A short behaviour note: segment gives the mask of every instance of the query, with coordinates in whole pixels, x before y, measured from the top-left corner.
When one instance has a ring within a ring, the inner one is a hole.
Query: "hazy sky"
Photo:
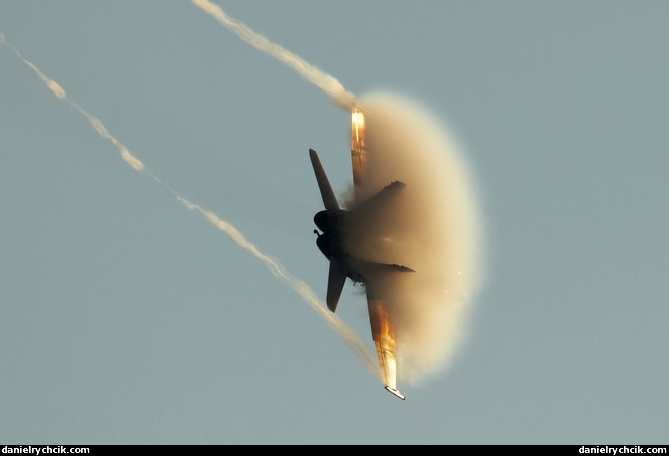
[[[135,172],[68,102],[57,99],[8,46],[0,46],[0,441],[16,443],[665,443],[669,434],[669,212],[666,201],[669,190],[669,3],[662,1],[483,1],[461,2],[347,1],[217,2],[229,14],[332,75],[357,96],[384,88],[414,98],[449,126],[463,146],[481,198],[488,261],[485,286],[474,302],[466,343],[449,369],[419,385],[402,385],[406,403],[392,397],[323,320],[255,258],[147,175],[155,175],[184,197],[230,222],[324,298],[328,263],[315,246],[312,217],[322,207],[307,151],[316,148],[336,192],[344,192],[351,181],[349,115],[333,105],[323,92],[280,63],[250,47],[189,2],[76,0],[44,2],[0,1],[0,33],[30,61],[67,91],[68,98],[101,120],[112,135],[146,165],[145,175]],[[337,312],[372,347],[364,296],[347,285]]]

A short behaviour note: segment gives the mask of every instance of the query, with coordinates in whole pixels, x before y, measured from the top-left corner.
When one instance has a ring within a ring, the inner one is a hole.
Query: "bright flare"
[[[352,168],[355,194],[357,201],[361,190],[362,180],[362,173],[366,162],[365,139],[365,120],[364,115],[358,106],[354,105],[352,109],[351,126],[351,148]]]

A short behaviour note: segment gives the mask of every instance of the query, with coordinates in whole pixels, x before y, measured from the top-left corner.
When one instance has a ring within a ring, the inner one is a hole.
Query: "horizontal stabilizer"
[[[381,263],[361,260],[357,260],[367,268],[374,268],[377,270],[382,270],[388,272],[416,272],[416,271],[406,266],[393,263],[394,264]]]
[[[378,208],[382,207],[387,202],[405,188],[407,185],[399,181],[395,181],[385,187],[377,193],[366,200],[359,204],[350,211],[350,216],[355,217],[359,214],[370,214]]]
[[[395,264],[391,264],[389,265],[385,265],[383,266],[388,266],[392,268],[393,268],[393,270],[400,272],[416,272],[416,271],[412,269],[402,265]]]

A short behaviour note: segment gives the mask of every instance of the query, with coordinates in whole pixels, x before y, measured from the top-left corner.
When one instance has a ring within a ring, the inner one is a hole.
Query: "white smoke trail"
[[[98,133],[117,147],[123,160],[131,166],[136,172],[141,172],[167,188],[185,207],[192,211],[197,211],[221,231],[226,234],[240,247],[248,251],[266,265],[272,274],[292,289],[326,321],[359,357],[369,371],[379,377],[379,371],[374,358],[362,340],[339,318],[327,310],[325,305],[315,294],[306,283],[292,276],[279,261],[263,253],[253,244],[249,241],[230,223],[221,219],[214,213],[206,210],[184,198],[160,179],[151,173],[146,173],[142,162],[131,154],[127,147],[111,135],[99,119],[93,116],[67,97],[65,90],[55,81],[49,78],[32,63],[22,56],[20,52],[12,45],[6,42],[4,35],[0,32],[0,43],[7,46],[27,65],[32,69],[53,93],[58,98],[68,102],[75,109],[84,116]]]
[[[238,246],[248,251],[265,264],[274,276],[278,278],[290,287],[328,323],[361,359],[371,373],[378,375],[379,371],[373,357],[362,340],[335,315],[327,310],[324,303],[319,299],[306,283],[292,276],[279,261],[261,252],[256,246],[246,239],[244,235],[230,223],[219,218],[215,213],[208,211],[184,198],[163,182],[154,177],[157,181],[161,183],[186,207],[190,210],[198,212],[221,231],[229,235]]]
[[[229,16],[217,5],[205,0],[191,0],[192,3],[213,17],[221,24],[236,34],[240,38],[247,43],[284,63],[292,68],[304,78],[321,89],[329,95],[336,105],[348,111],[350,110],[355,97],[351,92],[347,91],[337,79],[310,64],[297,55],[277,44],[272,42],[266,37],[255,32],[243,23]]]
[[[32,63],[23,57],[21,53],[12,45],[6,42],[4,35],[0,34],[0,44],[3,44],[10,48],[24,63],[30,67],[54,94],[58,98],[67,102],[80,113],[86,117],[89,122],[102,137],[112,142],[117,148],[121,154],[122,159],[137,171],[142,171],[144,167],[143,163],[131,154],[125,145],[121,143],[109,133],[100,120],[90,114],[77,104],[68,98],[65,90],[55,81],[49,78],[43,73]]]

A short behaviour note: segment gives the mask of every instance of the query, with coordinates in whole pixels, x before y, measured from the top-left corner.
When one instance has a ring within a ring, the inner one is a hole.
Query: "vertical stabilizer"
[[[320,161],[316,152],[312,149],[309,150],[310,157],[324,205],[326,210],[338,210],[339,206],[336,198]]]

